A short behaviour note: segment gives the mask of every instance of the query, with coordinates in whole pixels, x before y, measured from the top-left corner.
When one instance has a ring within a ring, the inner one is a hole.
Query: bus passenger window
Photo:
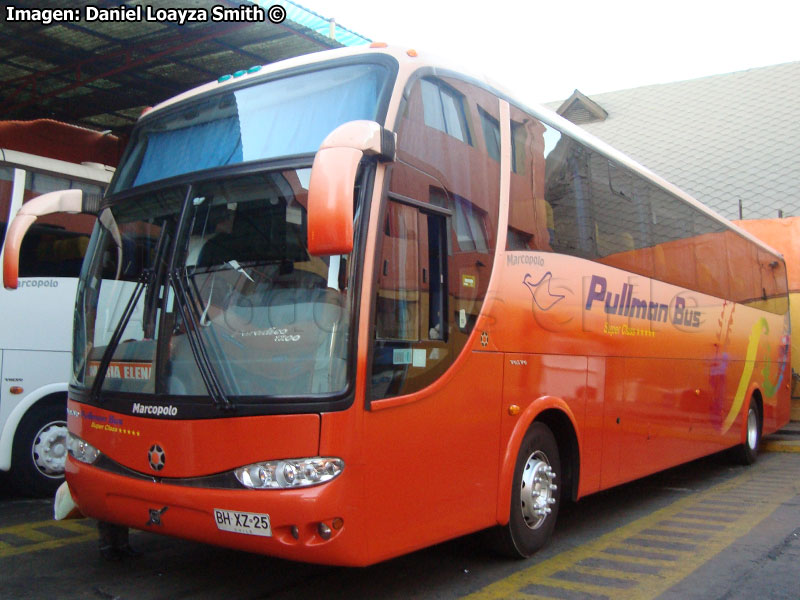
[[[546,178],[551,176],[552,166],[555,162],[548,158],[556,147],[561,138],[560,134],[512,105],[511,112],[512,155],[509,218],[506,250],[524,250],[552,251],[555,236],[553,207],[545,198]]]
[[[376,266],[378,280],[370,391],[370,401],[418,392],[437,380],[467,346],[481,310],[491,273],[498,234],[500,176],[499,151],[499,103],[492,93],[455,78],[419,78],[410,89],[396,126],[398,160],[391,166],[391,178]],[[408,235],[400,237],[402,226]]]
[[[471,252],[488,253],[485,212],[481,210],[467,200],[458,197],[451,203],[455,217],[455,225],[458,247],[463,252]]]
[[[463,96],[458,92],[443,82],[423,79],[421,83],[425,124],[449,135],[467,144],[471,144],[471,139],[465,113]]]
[[[443,345],[449,338],[447,314],[447,237],[446,216],[438,212],[430,212],[390,199],[387,204],[381,246],[376,307],[375,351],[373,355],[373,395],[379,398],[413,392],[432,382],[433,373],[451,361],[442,361],[450,354]]]
[[[479,107],[478,110],[480,118],[488,155],[495,161],[500,162],[500,130],[499,121],[487,113],[486,111]]]
[[[588,258],[595,257],[595,243],[592,223],[589,166],[591,152],[566,136],[562,136],[557,148],[546,158],[546,168],[545,199],[553,208],[553,251]]]
[[[378,338],[401,340],[417,340],[419,336],[419,308],[420,285],[419,281],[418,232],[417,211],[411,207],[390,201],[387,206],[378,283],[376,334]]]

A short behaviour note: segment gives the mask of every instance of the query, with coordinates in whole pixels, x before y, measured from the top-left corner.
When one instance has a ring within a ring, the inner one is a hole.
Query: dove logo
[[[531,309],[532,315],[538,326],[547,331],[555,332],[566,331],[575,318],[569,307],[569,301],[563,302],[568,295],[572,298],[573,294],[571,289],[561,284],[558,278],[554,279],[551,271],[547,271],[540,277],[535,277],[529,273],[525,274],[522,282],[527,288],[531,295]],[[558,306],[557,310],[552,310]]]
[[[534,281],[534,279],[530,274],[526,274],[523,280],[523,284],[527,286],[533,297],[533,302],[536,308],[542,311],[547,311],[554,307],[559,302],[565,298],[565,295],[551,292],[552,272],[548,271],[537,281]]]

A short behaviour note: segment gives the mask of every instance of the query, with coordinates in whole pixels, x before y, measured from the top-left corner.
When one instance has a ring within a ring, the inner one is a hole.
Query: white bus
[[[71,367],[72,326],[77,279],[95,219],[91,216],[58,214],[40,218],[22,245],[20,265],[20,289],[13,292],[0,288],[0,466],[0,471],[10,471],[13,484],[22,493],[30,495],[50,495],[63,480],[66,451],[66,396]],[[23,204],[36,196],[55,190],[77,188],[99,200],[112,175],[119,149],[118,138],[49,120],[27,122],[0,122],[0,242],[4,253],[6,228]]]

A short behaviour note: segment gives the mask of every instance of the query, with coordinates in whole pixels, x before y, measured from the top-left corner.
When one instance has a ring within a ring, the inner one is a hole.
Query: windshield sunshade
[[[130,149],[113,185],[113,193],[187,173],[247,162],[316,152],[324,138],[340,124],[359,119],[376,120],[388,74],[387,68],[378,64],[359,64],[330,68],[277,79],[183,104],[162,116],[146,119],[136,131]]]

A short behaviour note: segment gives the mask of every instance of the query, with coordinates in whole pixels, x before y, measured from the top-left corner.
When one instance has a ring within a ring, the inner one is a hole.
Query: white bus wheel
[[[18,490],[26,495],[39,496],[52,495],[64,479],[64,471],[67,452],[67,440],[66,405],[59,403],[47,403],[32,406],[19,424],[14,441],[11,472],[14,483]]]
[[[733,448],[733,457],[736,462],[743,465],[749,465],[755,463],[758,455],[758,447],[761,439],[762,425],[762,418],[758,403],[755,398],[751,398],[746,418],[746,436],[744,442]]]

